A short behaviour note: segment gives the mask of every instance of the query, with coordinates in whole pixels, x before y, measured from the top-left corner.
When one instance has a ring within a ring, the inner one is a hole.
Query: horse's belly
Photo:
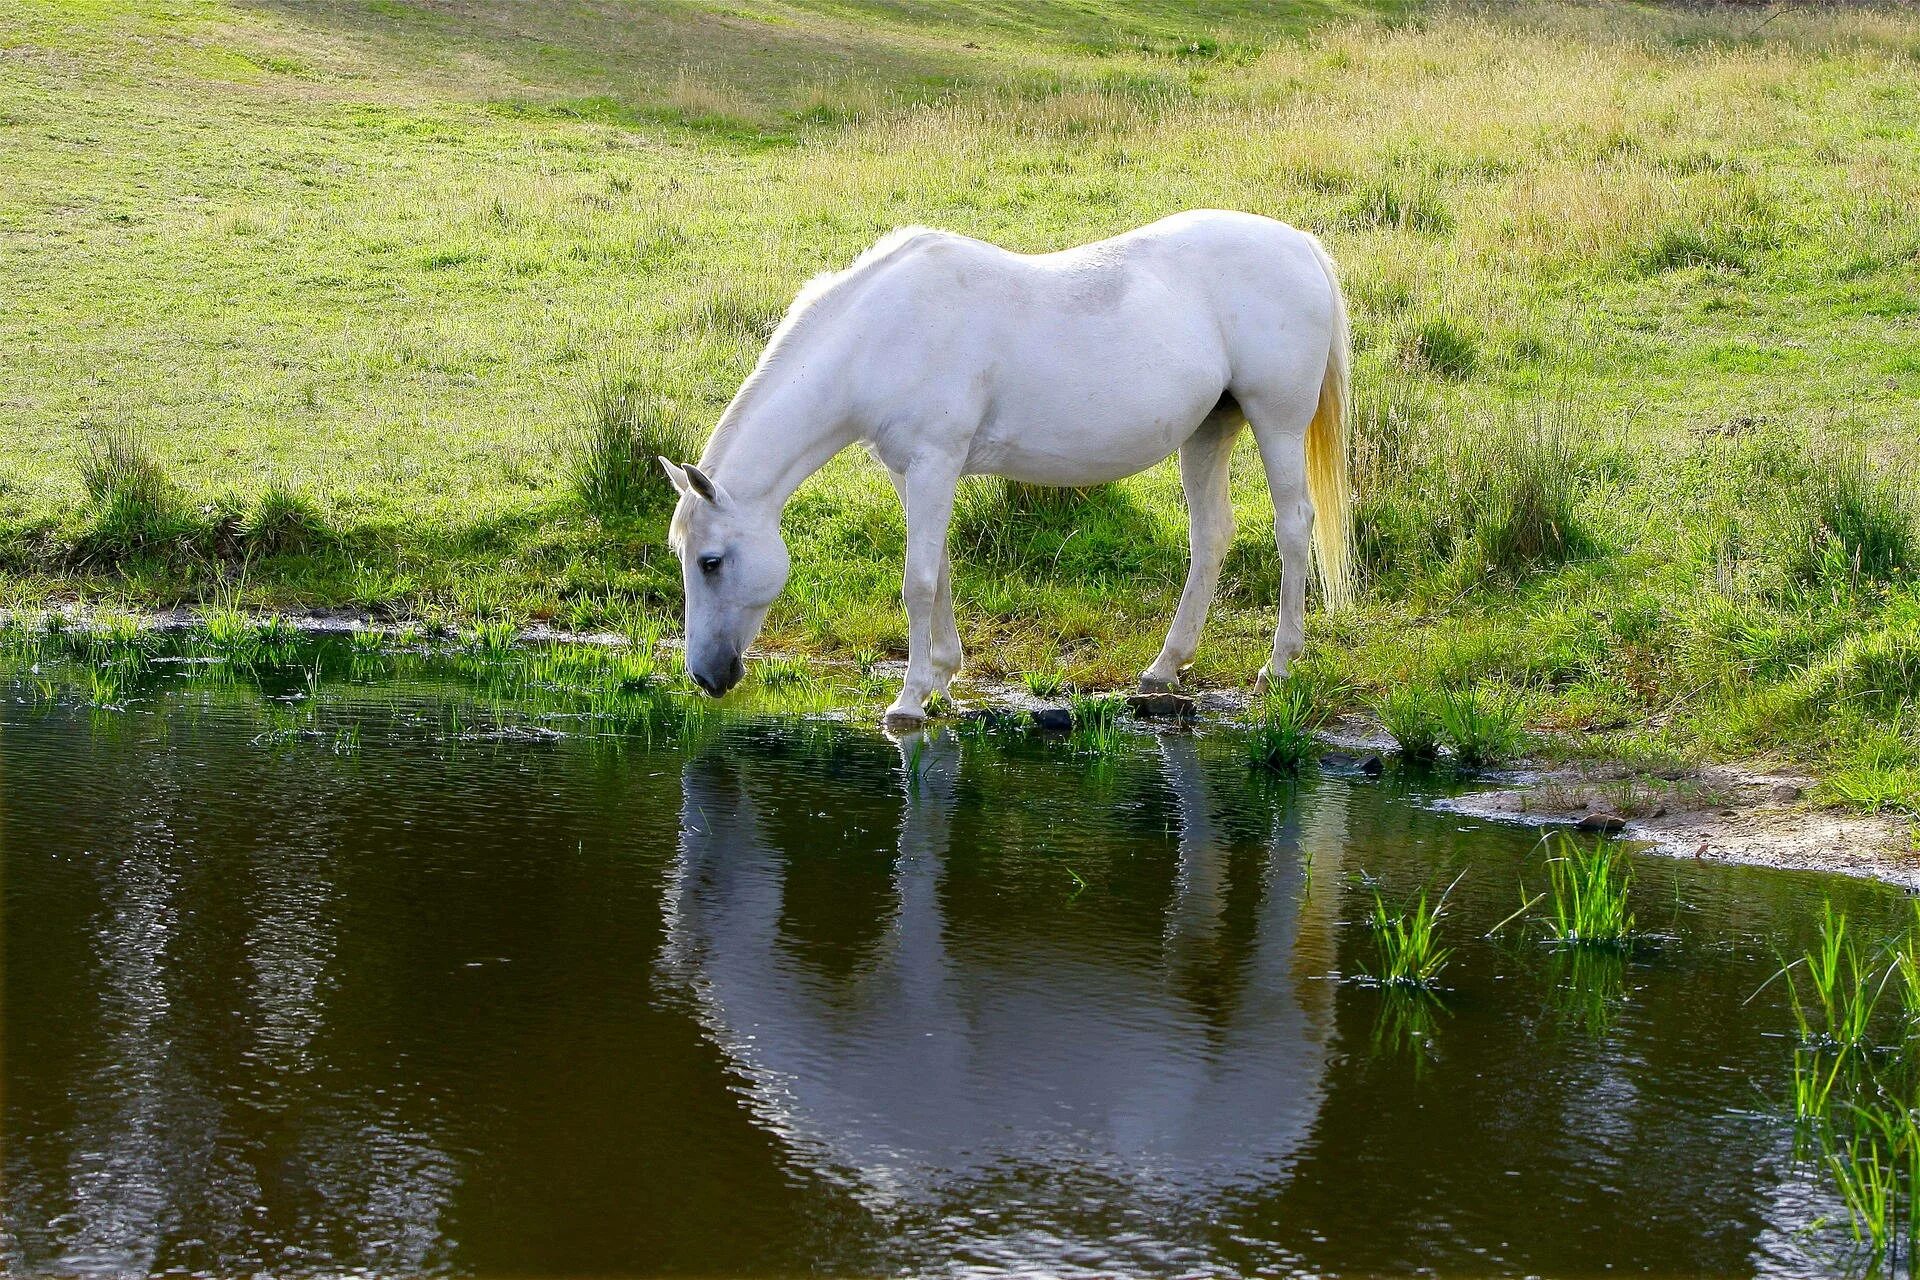
[[[1103,387],[1089,384],[1001,395],[993,415],[976,436],[966,464],[970,473],[1000,475],[1028,483],[1075,486],[1104,483],[1143,471],[1175,453],[1217,403],[1224,388],[1217,376],[1190,373],[1183,377],[1146,382],[1125,378]]]

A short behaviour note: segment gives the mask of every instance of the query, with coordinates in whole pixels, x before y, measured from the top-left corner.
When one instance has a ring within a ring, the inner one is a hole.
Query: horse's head
[[[685,663],[690,676],[703,691],[718,698],[738,683],[744,672],[743,655],[760,630],[768,610],[785,585],[791,561],[779,530],[779,511],[763,512],[736,503],[726,490],[692,464],[681,466],[663,458],[659,459],[680,495],[668,539],[682,563],[685,606]]]

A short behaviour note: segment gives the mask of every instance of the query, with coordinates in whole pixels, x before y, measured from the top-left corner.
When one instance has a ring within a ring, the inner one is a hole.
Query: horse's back
[[[1332,311],[1330,291],[1310,238],[1276,220],[1223,210],[1182,213],[1109,239],[1051,253],[1026,256],[954,233],[924,232],[894,250],[861,307],[873,348],[869,416],[892,420],[921,416],[978,426],[967,446],[965,469],[1060,485],[1090,483],[1139,471],[1174,452],[1234,385],[1318,378],[1325,363]]]

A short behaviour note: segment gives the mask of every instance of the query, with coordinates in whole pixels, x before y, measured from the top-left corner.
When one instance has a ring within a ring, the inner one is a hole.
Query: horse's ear
[[[728,495],[709,477],[696,466],[692,464],[687,464],[681,468],[687,486],[710,503],[716,506],[724,505],[728,500]]]
[[[677,492],[683,496],[688,492],[689,482],[685,471],[682,467],[663,456],[658,456],[658,460]]]

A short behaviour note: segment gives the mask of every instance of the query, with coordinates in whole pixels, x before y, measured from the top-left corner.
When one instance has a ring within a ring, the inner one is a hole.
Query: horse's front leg
[[[937,680],[936,691],[944,694],[963,665],[964,653],[952,602],[950,550],[943,541],[939,584],[935,598],[930,655]],[[908,486],[905,474],[889,470],[888,474],[904,510],[908,508]]]
[[[943,687],[951,672],[943,676],[936,662],[937,614],[948,532],[958,481],[957,470],[908,469],[905,487],[908,530],[903,595],[909,626],[909,663],[903,688],[886,713],[887,721],[922,721],[927,697]]]

